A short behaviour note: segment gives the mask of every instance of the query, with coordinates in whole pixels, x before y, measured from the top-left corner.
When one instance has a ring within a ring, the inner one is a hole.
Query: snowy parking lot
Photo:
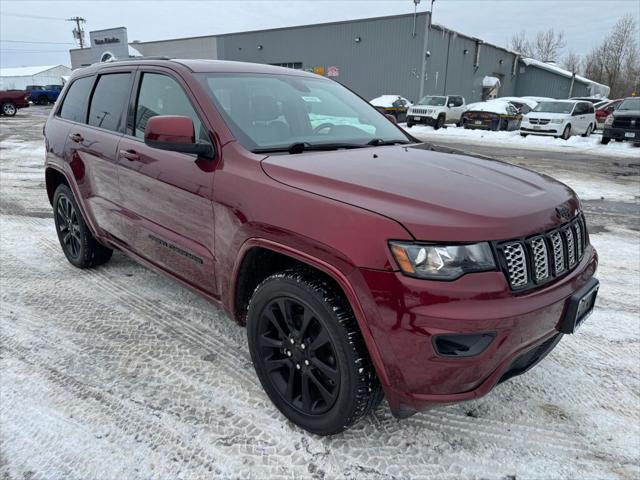
[[[573,139],[555,148],[562,140],[513,137],[517,145],[488,144],[494,156],[562,179],[581,195],[593,245],[599,250],[601,288],[596,310],[576,335],[565,336],[556,349],[531,372],[500,385],[485,398],[428,411],[400,421],[392,417],[386,404],[348,432],[328,438],[315,437],[290,424],[269,402],[251,366],[244,330],[204,299],[117,253],[105,267],[81,271],[71,266],[60,251],[44,186],[42,127],[49,108],[32,106],[12,118],[0,117],[0,479],[100,479],[289,478],[552,479],[636,479],[640,477],[640,150],[625,144],[597,145],[597,137]],[[469,132],[449,128],[437,131],[416,126],[410,133],[425,139],[474,146],[472,141],[444,136],[513,136],[512,132]],[[528,156],[527,146],[546,142],[553,145]],[[569,156],[563,148],[580,148],[583,141],[587,146]]]

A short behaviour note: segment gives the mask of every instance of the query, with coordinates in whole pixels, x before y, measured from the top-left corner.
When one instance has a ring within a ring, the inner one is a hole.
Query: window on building
[[[304,67],[302,67],[302,62],[287,62],[283,63],[273,63],[269,65],[283,67],[300,70]]]
[[[139,90],[134,123],[135,127],[134,133],[135,137],[144,137],[145,128],[149,119],[158,115],[178,115],[187,116],[192,119],[199,141],[210,142],[208,135],[186,94],[176,80],[164,74],[144,73]]]
[[[85,107],[89,97],[94,77],[84,77],[76,80],[71,84],[65,97],[59,113],[60,117],[68,120],[85,123]]]
[[[88,124],[94,126],[113,131],[122,131],[122,120],[125,116],[126,109],[130,88],[131,73],[113,73],[99,76],[91,101]]]

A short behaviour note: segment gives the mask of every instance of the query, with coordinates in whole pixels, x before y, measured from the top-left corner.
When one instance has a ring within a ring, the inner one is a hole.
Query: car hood
[[[614,118],[629,117],[640,117],[640,110],[618,110],[613,112],[613,114]]]
[[[555,113],[543,112],[533,112],[533,111],[526,114],[525,117],[527,119],[531,118],[550,119],[566,119],[570,117],[570,114]]]
[[[418,146],[393,146],[324,152],[309,152],[301,154],[268,156],[261,162],[265,173],[278,182],[319,195],[375,212],[401,223],[417,239],[427,241],[472,241],[508,239],[540,232],[565,222],[579,212],[579,201],[569,187],[547,176],[495,160],[426,149]],[[309,212],[309,221],[313,221],[313,212]]]

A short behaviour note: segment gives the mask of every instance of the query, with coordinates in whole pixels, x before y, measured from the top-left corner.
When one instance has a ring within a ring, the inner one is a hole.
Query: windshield
[[[418,103],[418,105],[439,106],[445,106],[445,103],[446,97],[440,96],[424,96]]]
[[[316,145],[341,145],[364,146],[370,143],[377,144],[399,142],[408,143],[409,138],[372,106],[336,82],[320,78],[289,75],[199,73],[196,77],[201,81],[232,132],[241,145],[250,150],[281,147],[285,149],[293,144]]]
[[[568,102],[541,102],[533,109],[533,112],[560,113],[563,114],[568,114],[572,111],[575,104]]]
[[[618,110],[640,110],[640,97],[636,97],[634,98],[628,98],[623,101],[618,108]]]

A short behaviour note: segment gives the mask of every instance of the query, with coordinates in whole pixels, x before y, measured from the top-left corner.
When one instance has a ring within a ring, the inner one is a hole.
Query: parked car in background
[[[591,103],[595,105],[595,104],[599,103],[604,100],[608,100],[607,98],[599,97],[572,97],[568,100],[581,101],[586,101]]]
[[[466,103],[464,97],[458,95],[440,96],[429,96],[422,97],[417,103],[410,107],[407,113],[407,127],[411,127],[416,124],[423,124],[430,125],[437,129],[441,128],[444,124],[449,123],[459,124],[462,114],[466,108]]]
[[[522,117],[517,108],[510,102],[500,99],[495,99],[471,104],[463,114],[461,120],[462,126],[466,129],[479,129],[496,131],[501,130],[517,130],[520,124]]]
[[[527,113],[537,106],[538,102],[529,98],[519,97],[500,97],[496,100],[501,100],[506,101],[510,103],[516,107],[519,113],[523,115]]]
[[[0,112],[6,116],[15,116],[18,110],[19,109],[29,107],[28,95],[26,91],[22,90],[6,90],[4,91],[0,91]]]
[[[595,111],[592,103],[587,101],[561,100],[541,101],[533,110],[524,116],[520,128],[520,133],[524,137],[530,134],[552,136],[567,139],[572,135],[580,134],[587,138],[595,129],[596,124]]]
[[[29,85],[26,89],[29,95],[29,100],[35,104],[44,105],[51,103],[55,103],[63,87],[62,85],[48,85],[44,86],[34,85]]]
[[[619,141],[631,141],[636,143],[640,143],[640,97],[628,97],[622,101],[618,107],[605,121],[601,142],[603,144],[608,144],[612,138]]]
[[[393,115],[397,121],[404,121],[406,117],[406,113],[408,109],[412,104],[410,101],[405,98],[398,95],[382,95],[371,100],[370,103],[378,109],[382,113]]]
[[[421,149],[409,135],[339,83],[302,71],[266,65],[221,61],[135,60],[98,64],[76,70],[45,124],[45,181],[60,247],[70,264],[82,269],[107,263],[115,249],[195,290],[246,327],[248,349],[258,378],[272,402],[291,422],[317,435],[337,434],[374,410],[385,396],[394,415],[404,418],[426,408],[481,397],[498,384],[530,369],[591,314],[597,294],[597,253],[590,244],[580,200],[568,186],[530,170],[445,148]],[[308,103],[325,105],[324,114],[337,119],[312,127]],[[519,412],[527,405],[518,397],[512,409]],[[239,354],[236,369],[245,368],[247,361]]]
[[[554,101],[555,99],[549,97],[529,96],[524,96],[520,98],[522,98],[532,100],[537,102],[538,103],[542,102],[543,101]]]
[[[615,100],[608,100],[601,104],[596,104],[594,105],[597,124],[597,128],[603,128],[606,120],[620,105],[624,99],[617,99]]]

